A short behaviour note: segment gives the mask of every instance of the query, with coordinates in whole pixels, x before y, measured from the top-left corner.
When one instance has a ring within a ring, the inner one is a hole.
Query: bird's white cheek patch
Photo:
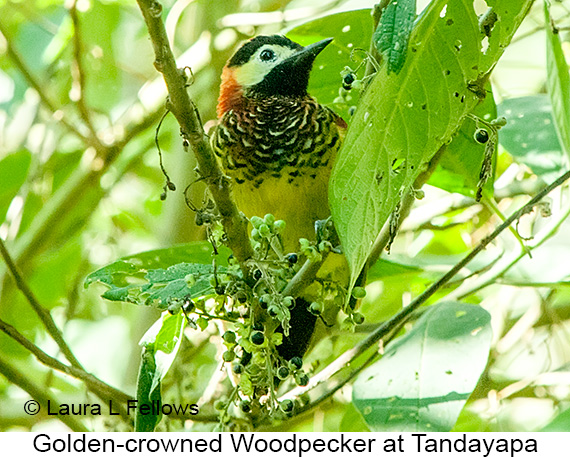
[[[243,87],[255,85],[261,82],[268,71],[267,65],[262,66],[260,63],[253,61],[255,62],[249,62],[243,66],[239,67],[234,70],[235,79],[239,85]]]

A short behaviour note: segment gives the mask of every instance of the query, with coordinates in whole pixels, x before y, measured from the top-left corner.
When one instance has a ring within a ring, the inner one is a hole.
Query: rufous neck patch
[[[217,112],[218,119],[220,118],[229,110],[237,108],[241,103],[243,96],[243,89],[237,82],[235,78],[234,71],[232,68],[225,67],[222,72],[220,94],[218,99]]]

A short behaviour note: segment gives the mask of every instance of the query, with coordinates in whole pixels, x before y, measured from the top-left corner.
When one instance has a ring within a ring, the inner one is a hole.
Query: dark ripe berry
[[[223,285],[218,285],[215,289],[216,294],[219,295],[224,295],[225,291],[225,286]]]
[[[288,413],[293,411],[294,405],[293,401],[288,399],[286,399],[280,403],[280,407],[283,412]]]
[[[343,81],[343,83],[349,85],[351,85],[355,80],[356,79],[354,73],[348,73],[344,76]]]
[[[252,343],[256,345],[260,345],[264,343],[265,339],[264,334],[260,331],[256,331],[251,335],[250,339]]]
[[[482,144],[486,144],[489,139],[489,135],[486,129],[477,129],[474,135],[475,140],[479,143]]]
[[[235,363],[234,365],[233,363],[232,369],[235,374],[239,374],[243,373],[244,369],[244,366],[240,363]]]
[[[243,400],[240,404],[240,409],[243,411],[241,412],[247,413],[251,412],[251,404],[249,400]]]
[[[260,280],[262,278],[262,274],[261,270],[257,269],[253,271],[253,276],[255,280]]]
[[[176,187],[174,183],[170,181],[168,181],[167,184],[168,189],[172,191],[175,191],[176,189]]]
[[[296,377],[296,383],[300,386],[304,386],[308,385],[309,381],[309,376],[306,374],[304,373],[297,376]]]
[[[203,219],[202,213],[198,212],[197,212],[195,216],[195,223],[197,226],[201,226],[204,224],[204,220]]]
[[[297,356],[292,358],[291,358],[290,362],[291,366],[295,369],[301,369],[301,368],[303,364],[302,358]]]
[[[286,259],[288,262],[288,263],[292,265],[297,263],[298,259],[298,255],[295,253],[291,253],[286,255]]]
[[[278,378],[282,380],[286,379],[289,376],[290,372],[289,368],[285,366],[282,366],[278,368],[277,373]]]
[[[167,197],[167,196],[166,192],[163,192],[160,196],[160,200],[163,201],[165,201]]]

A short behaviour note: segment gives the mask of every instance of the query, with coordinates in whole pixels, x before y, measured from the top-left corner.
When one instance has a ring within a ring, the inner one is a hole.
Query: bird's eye
[[[275,52],[269,49],[264,49],[260,54],[260,59],[263,61],[270,61],[274,59],[275,57]]]

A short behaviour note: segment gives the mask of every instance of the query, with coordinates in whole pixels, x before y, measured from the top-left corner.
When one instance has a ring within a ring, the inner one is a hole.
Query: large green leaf
[[[454,302],[431,306],[422,316],[411,331],[387,346],[384,357],[360,374],[353,387],[353,401],[373,431],[448,431],[453,427],[462,408],[469,397],[486,365],[492,336],[489,313],[477,306]]]
[[[507,125],[501,129],[499,139],[501,144],[514,158],[518,162],[526,165],[536,174],[549,183],[558,177],[564,164],[564,155],[555,129],[551,105],[548,95],[544,94],[535,95],[504,100],[498,107],[498,114],[507,118]]]
[[[85,287],[97,281],[104,284],[109,288],[101,297],[113,301],[124,301],[137,304],[152,305],[156,306],[160,309],[166,309],[173,301],[190,299],[214,293],[212,281],[214,274],[227,272],[226,266],[219,266],[215,269],[212,262],[211,245],[206,242],[196,242],[165,249],[150,251],[123,258],[90,274],[85,281]],[[185,262],[179,263],[182,259],[193,262]],[[227,254],[227,248],[222,251]]]
[[[467,116],[479,102],[473,82],[484,80],[495,64],[528,10],[532,1],[508,0],[487,2],[494,5],[498,20],[484,32],[479,29],[478,17],[473,9],[473,2],[466,0],[433,0],[420,17],[410,39],[405,64],[398,74],[388,73],[385,65],[374,79],[362,98],[351,124],[333,170],[329,195],[333,217],[350,267],[353,285],[367,259],[377,235],[404,193],[409,189],[426,164],[442,146],[450,141]],[[487,52],[482,52],[482,39],[489,34]]]
[[[550,1],[544,1],[544,8],[546,24],[546,44],[547,66],[547,86],[553,108],[554,120],[560,143],[568,158],[570,158],[570,76],[568,66],[565,59],[560,40],[559,32],[554,33],[550,25]]]

